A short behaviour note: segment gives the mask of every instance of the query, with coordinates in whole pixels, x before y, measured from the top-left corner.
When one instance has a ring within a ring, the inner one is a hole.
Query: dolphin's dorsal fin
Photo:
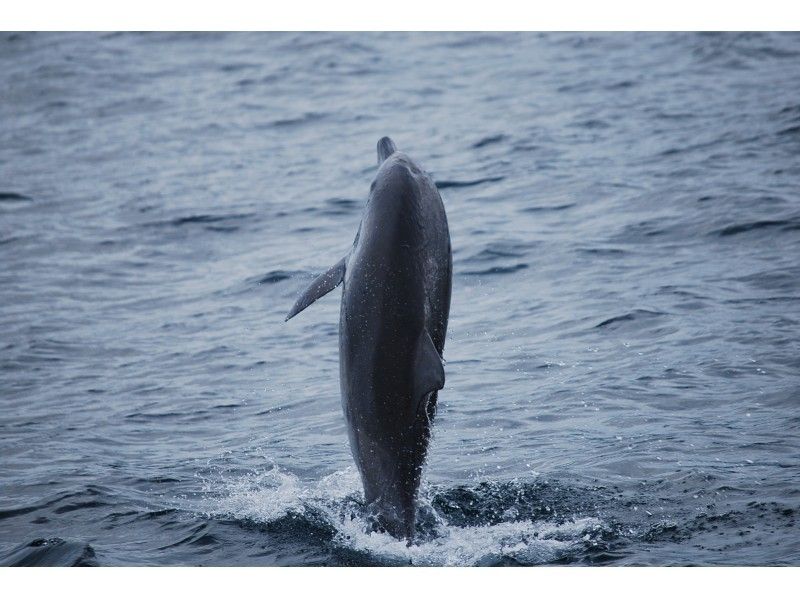
[[[396,144],[387,136],[380,138],[377,144],[378,166],[379,166],[390,156],[397,151]]]
[[[345,272],[347,256],[346,256],[324,273],[319,275],[303,293],[297,300],[289,313],[284,320],[287,321],[302,311],[318,299],[334,289],[342,282]]]
[[[417,345],[415,359],[414,383],[413,387],[414,413],[416,414],[430,393],[443,388],[445,381],[445,375],[442,360],[428,332],[424,329],[419,338]]]

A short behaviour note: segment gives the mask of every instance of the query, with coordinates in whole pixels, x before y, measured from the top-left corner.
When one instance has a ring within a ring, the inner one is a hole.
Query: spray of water
[[[354,468],[348,468],[312,482],[305,482],[293,474],[273,467],[232,479],[224,479],[206,483],[206,502],[204,510],[207,516],[250,521],[268,525],[287,517],[299,517],[333,529],[333,548],[352,552],[385,564],[403,564],[459,566],[491,564],[507,560],[528,564],[552,562],[581,549],[589,538],[602,529],[601,521],[591,516],[562,522],[517,520],[513,511],[505,513],[502,521],[489,524],[463,527],[450,524],[433,505],[438,489],[426,485],[420,491],[420,535],[412,546],[383,532],[369,531],[365,517],[360,480]]]

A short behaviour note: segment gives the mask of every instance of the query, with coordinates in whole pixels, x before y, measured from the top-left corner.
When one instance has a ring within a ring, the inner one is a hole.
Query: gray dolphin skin
[[[443,353],[451,299],[452,261],[449,232],[444,206],[434,180],[404,153],[398,152],[392,140],[384,136],[377,144],[379,165],[352,249],[338,263],[315,279],[289,312],[286,321],[343,282],[339,340],[341,397],[352,453],[362,479],[365,497],[374,527],[411,542],[415,528],[416,498],[436,407],[438,390],[444,387]]]

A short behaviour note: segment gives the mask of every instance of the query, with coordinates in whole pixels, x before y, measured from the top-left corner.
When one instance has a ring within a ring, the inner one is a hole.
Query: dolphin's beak
[[[390,156],[397,151],[396,145],[394,143],[389,137],[382,137],[377,144],[378,164],[379,166]]]

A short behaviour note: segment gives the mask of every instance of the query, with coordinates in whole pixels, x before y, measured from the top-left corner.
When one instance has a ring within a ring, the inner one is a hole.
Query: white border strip
[[[683,596],[721,596],[731,598],[788,593],[800,580],[800,568],[582,568],[538,567],[540,568],[492,569],[333,568],[144,568],[0,570],[0,580],[11,596],[57,596],[61,598],[107,596],[140,598],[144,596],[190,596],[194,598],[240,596],[314,596],[322,598],[356,597],[407,598],[411,596],[456,596],[460,598],[509,598],[518,596],[640,598],[643,594],[651,598]]]
[[[5,30],[368,30],[794,30],[800,29],[800,3],[786,0],[676,0],[655,2],[642,0],[566,0],[534,2],[523,0],[315,0],[274,1],[266,0],[139,0],[135,2],[116,2],[112,0],[22,0],[4,3],[0,25]]]

